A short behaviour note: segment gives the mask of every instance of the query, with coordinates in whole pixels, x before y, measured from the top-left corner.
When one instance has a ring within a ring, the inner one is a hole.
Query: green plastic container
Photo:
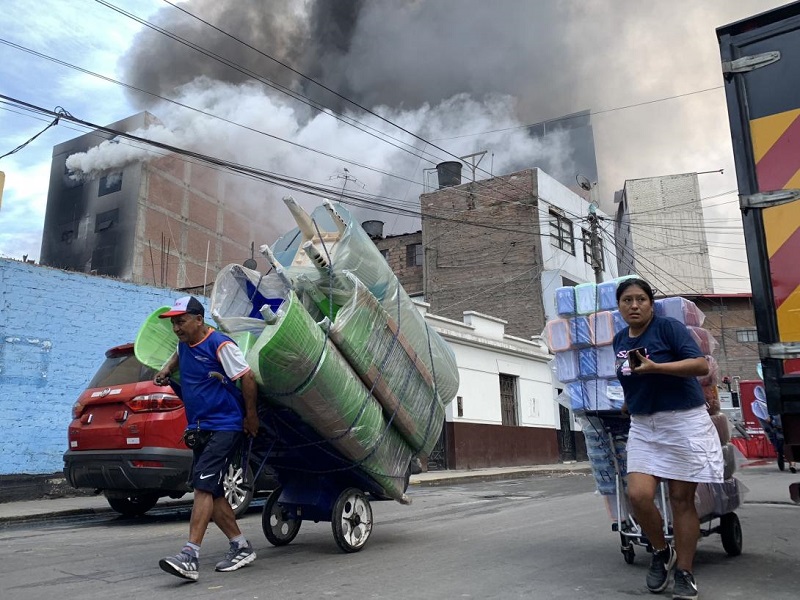
[[[173,331],[170,319],[160,319],[159,315],[169,311],[171,307],[161,307],[148,316],[140,328],[135,338],[134,349],[135,355],[140,362],[153,369],[160,370],[167,361],[177,349],[178,339]]]

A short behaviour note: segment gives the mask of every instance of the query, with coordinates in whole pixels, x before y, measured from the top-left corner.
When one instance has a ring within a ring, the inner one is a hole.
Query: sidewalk
[[[560,477],[576,475],[591,476],[590,464],[586,461],[576,463],[460,470],[431,471],[411,476],[411,486],[455,485],[472,481],[490,481],[516,478],[554,476]],[[45,519],[52,517],[77,516],[108,513],[112,512],[104,497],[100,495],[0,503],[0,524]],[[772,461],[751,461],[738,468],[736,475],[749,489],[745,497],[745,504],[751,503],[790,505],[795,506],[789,498],[789,484],[800,480],[800,474],[780,473]],[[159,502],[158,507],[175,506],[191,507],[191,493],[178,500],[165,498]]]

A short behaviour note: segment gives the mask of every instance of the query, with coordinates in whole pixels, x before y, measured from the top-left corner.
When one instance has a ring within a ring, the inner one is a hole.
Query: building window
[[[737,341],[741,343],[754,343],[758,342],[757,331],[755,328],[748,328],[746,329],[739,329],[736,331]]]
[[[381,249],[380,252],[384,259],[388,262],[388,258],[389,250],[387,249]]]
[[[582,230],[583,254],[585,263],[591,266],[592,264],[592,244],[590,231],[583,229]],[[602,241],[599,241],[599,261],[600,269],[604,271],[605,269],[603,248]]]
[[[499,374],[500,386],[501,411],[502,425],[514,426],[518,426],[517,407],[517,377],[503,374]]]
[[[99,181],[98,192],[98,197],[110,194],[121,190],[123,173],[121,171],[117,172],[111,173],[109,175],[101,177]]]
[[[464,413],[463,408],[463,397],[459,396],[457,396],[457,416],[459,417],[463,417]]]
[[[573,231],[573,225],[571,221],[552,209],[549,214],[550,218],[550,231],[551,245],[573,255],[575,254]]]
[[[96,247],[92,253],[91,266],[92,273],[103,275],[113,275],[116,264],[116,244]]]
[[[423,251],[421,242],[416,244],[410,244],[406,246],[406,259],[407,257],[406,265],[410,267],[415,266],[422,266],[423,262]]]
[[[106,230],[112,227],[117,220],[118,222],[118,209],[115,209],[96,214],[95,233]]]

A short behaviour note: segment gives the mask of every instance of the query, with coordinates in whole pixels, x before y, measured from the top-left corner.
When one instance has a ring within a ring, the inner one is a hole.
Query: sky
[[[486,150],[482,167],[496,175],[546,163],[552,175],[570,176],[575,169],[570,149],[556,133],[544,143],[528,137],[524,126],[584,110],[591,110],[598,167],[597,197],[604,212],[614,213],[613,195],[629,179],[710,170],[699,177],[715,290],[720,293],[749,291],[730,137],[715,28],[785,3],[771,0],[493,0],[183,0],[4,0],[0,18],[0,94],[50,110],[60,107],[84,121],[105,125],[145,109],[154,113],[165,127],[141,134],[228,160],[323,184],[379,195],[391,206],[413,207],[426,182],[424,171],[442,160]],[[0,256],[38,260],[53,146],[87,131],[62,120],[17,152],[0,160],[6,179],[0,212]],[[44,130],[52,119],[0,100],[0,156]],[[280,200],[287,190],[239,179],[234,186],[247,210],[264,210],[274,217],[274,231],[264,233],[266,244],[288,226],[288,214]],[[419,221],[390,212],[361,211],[358,216],[386,221],[386,234],[419,230]],[[89,174],[120,159],[109,151],[74,158],[70,165]],[[163,30],[193,43],[193,49],[163,34]],[[121,145],[115,150],[129,155],[138,151]],[[297,198],[309,207],[320,199]],[[321,89],[311,78],[338,94]]]

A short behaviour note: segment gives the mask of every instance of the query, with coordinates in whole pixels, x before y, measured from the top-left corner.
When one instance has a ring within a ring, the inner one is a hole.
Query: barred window
[[[423,262],[423,250],[421,242],[416,244],[410,244],[406,246],[406,259],[407,257],[406,265],[410,267],[413,266],[422,266]]]
[[[517,382],[518,378],[515,376],[500,374],[500,388],[501,410],[502,425],[514,426],[518,425],[517,400]]]
[[[550,220],[550,231],[551,245],[575,256],[575,247],[573,233],[573,225],[571,221],[552,209],[549,214]]]

